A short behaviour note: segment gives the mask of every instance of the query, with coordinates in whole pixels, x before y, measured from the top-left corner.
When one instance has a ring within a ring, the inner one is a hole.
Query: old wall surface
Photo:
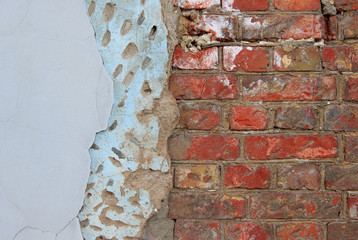
[[[181,40],[172,57],[173,71],[170,81],[170,88],[179,105],[180,121],[174,134],[169,141],[169,149],[174,169],[174,187],[169,198],[169,217],[176,220],[175,229],[175,239],[216,240],[222,239],[258,240],[357,239],[358,173],[357,156],[358,136],[357,77],[358,65],[358,2],[354,0],[321,1],[315,0],[223,0],[219,1],[176,0],[175,5],[182,10],[179,28]]]

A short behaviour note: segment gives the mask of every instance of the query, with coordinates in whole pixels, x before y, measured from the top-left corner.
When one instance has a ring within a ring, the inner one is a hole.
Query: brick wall
[[[175,49],[173,59],[173,73],[170,79],[170,88],[177,101],[180,112],[180,121],[173,135],[169,140],[169,149],[174,170],[174,188],[169,198],[169,217],[176,220],[175,239],[212,240],[227,239],[258,240],[337,239],[358,240],[358,191],[358,124],[358,63],[358,0],[336,0],[334,6],[323,5],[317,0],[177,0],[174,5],[181,9],[180,35],[198,37],[210,33],[214,43],[194,46],[194,51],[185,51],[183,44]]]

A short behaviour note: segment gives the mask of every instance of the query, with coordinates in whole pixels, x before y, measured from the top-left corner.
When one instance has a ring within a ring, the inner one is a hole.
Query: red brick
[[[185,52],[181,47],[177,46],[174,51],[173,56],[172,65],[174,68],[185,69],[197,69],[201,70],[210,69],[217,69],[218,61],[218,48],[216,47],[208,48],[200,51],[196,53],[190,52]]]
[[[286,189],[292,189],[296,190],[303,189],[315,190],[319,190],[321,177],[320,173],[319,166],[310,164],[303,164],[301,165],[287,166],[283,166],[278,168],[278,187]]]
[[[338,218],[339,214],[342,209],[342,200],[340,194],[336,193],[319,193],[313,192],[311,193],[271,193],[253,194],[250,198],[250,210],[252,218],[269,219],[296,219],[294,218],[309,219]]]
[[[229,11],[254,11],[267,10],[268,8],[268,0],[222,0],[223,2],[223,6],[224,10]]]
[[[281,136],[273,135],[262,136],[250,136],[245,139],[245,152],[247,159],[290,159],[294,158],[305,159],[310,159],[331,158],[337,156],[337,141],[334,135],[279,135]]]
[[[340,105],[338,106],[333,106],[327,107],[327,108],[325,112],[325,124],[324,126],[326,130],[344,130],[348,131],[353,130],[358,130],[358,107],[356,106],[350,106]]]
[[[265,129],[268,123],[268,120],[267,111],[265,108],[257,106],[250,106],[238,105],[232,107],[230,113],[229,121],[230,123],[230,129],[235,130],[256,130]]]
[[[220,235],[219,222],[191,222],[177,221],[175,224],[175,233],[174,240],[220,240]]]
[[[326,39],[329,40],[331,40],[336,39],[338,32],[338,23],[337,16],[329,16],[328,21],[327,35]]]
[[[348,214],[349,218],[353,219],[358,220],[358,196],[348,196]]]
[[[236,33],[235,29],[236,23],[236,18],[231,16],[217,15],[200,15],[197,20],[192,22],[188,21],[187,31],[189,35],[201,35],[209,33],[213,34],[212,35],[212,40],[223,41],[231,41],[235,39]]]
[[[342,24],[344,36],[347,39],[357,38],[358,36],[358,23],[357,25],[358,17],[358,12],[349,12],[345,14],[343,19],[342,22],[344,24]]]
[[[324,240],[324,230],[322,225],[315,223],[285,223],[287,224],[282,224],[278,226],[277,230],[278,234],[278,240]]]
[[[321,68],[321,61],[320,57],[319,48],[314,46],[308,47],[296,47],[290,46],[288,47],[275,47],[274,52],[274,68],[278,71],[319,71]]]
[[[346,136],[345,139],[345,161],[349,162],[358,163],[358,136]]]
[[[245,216],[245,199],[238,197],[221,196],[217,194],[182,193],[178,194],[174,193],[171,193],[168,200],[169,204],[169,218],[178,219],[234,219],[241,218]]]
[[[327,189],[342,190],[346,190],[357,191],[358,189],[358,165],[345,165],[343,166],[330,166],[326,167],[325,182],[325,186]]]
[[[305,1],[299,0],[274,0],[274,5],[277,9],[285,11],[315,11],[319,10],[320,6],[320,0],[303,0]]]
[[[358,1],[356,0],[335,0],[334,3],[335,1],[335,5],[337,9],[337,10],[341,11],[342,10],[358,10]]]
[[[181,8],[188,9],[202,9],[209,8],[215,5],[219,5],[220,4],[220,0],[174,0],[174,5]]]
[[[316,39],[321,39],[326,37],[326,29],[324,17],[320,15],[298,15],[294,16],[290,15],[264,15],[262,16],[249,17],[245,17],[243,21],[243,38],[249,40],[274,39],[304,39],[312,37]]]
[[[220,182],[220,170],[219,166],[211,165],[199,165],[191,167],[187,166],[176,166],[175,168],[174,187],[182,189],[191,189],[195,188],[200,189],[218,189]]]
[[[177,99],[234,99],[238,97],[238,83],[234,75],[187,75],[175,74],[170,77],[169,85],[174,97]]]
[[[358,77],[349,77],[346,82],[345,91],[345,99],[349,101],[358,101]]]
[[[210,135],[189,134],[185,135],[172,136],[169,140],[169,153],[172,159],[181,160],[235,160],[239,155],[239,141],[236,136],[226,135]]]
[[[262,166],[242,165],[237,165],[233,166],[229,166],[226,168],[225,179],[225,184],[226,188],[245,188],[249,189],[262,188],[269,188],[270,184],[270,180],[271,170],[269,167]]]
[[[214,128],[219,126],[221,118],[221,112],[220,108],[214,105],[201,106],[181,105],[179,106],[180,116],[179,127],[182,128],[193,129],[206,130],[210,130]]]
[[[304,101],[327,100],[334,100],[336,97],[336,81],[334,77],[306,76],[247,76],[243,81],[243,99],[246,101],[284,101],[297,100]]]
[[[266,72],[268,68],[269,64],[269,57],[267,48],[255,47],[228,46],[223,47],[223,56],[224,60],[223,66],[226,71],[234,71],[255,72]]]
[[[357,240],[358,232],[358,222],[338,223],[339,222],[335,223],[332,223],[328,224],[327,237],[328,240]]]
[[[349,71],[358,71],[358,49],[353,46],[339,46],[335,47],[333,46],[323,47],[323,66],[328,69],[334,71],[338,71],[342,72]]]
[[[273,230],[272,225],[264,223],[242,222],[238,223],[229,223],[226,228],[227,236],[227,240],[273,240]]]
[[[276,128],[293,129],[313,129],[318,127],[318,110],[311,106],[285,106],[275,109],[275,120],[274,124]]]

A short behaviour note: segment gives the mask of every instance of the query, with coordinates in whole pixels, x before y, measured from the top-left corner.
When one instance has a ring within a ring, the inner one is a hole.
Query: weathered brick
[[[224,10],[229,11],[254,11],[267,10],[268,8],[268,0],[222,0],[223,8]]]
[[[358,218],[358,196],[348,196],[348,214],[349,218],[357,220]]]
[[[331,40],[336,39],[338,32],[338,21],[337,16],[329,16],[327,26],[327,34],[326,38],[327,40]]]
[[[236,23],[236,18],[231,16],[217,15],[201,15],[194,21],[188,21],[187,31],[189,35],[201,35],[209,33],[213,34],[212,35],[212,40],[223,41],[231,41],[235,39],[236,33],[235,29]]]
[[[278,235],[278,240],[324,240],[324,231],[323,226],[317,223],[314,223],[310,222],[308,223],[290,223],[280,224],[277,229]]]
[[[169,153],[172,159],[181,160],[235,160],[239,155],[239,141],[237,137],[229,135],[224,135],[188,134],[184,136],[184,135],[173,136],[169,138]]]
[[[269,54],[267,48],[255,47],[228,46],[223,47],[223,66],[226,71],[233,71],[256,72],[266,72],[268,68],[269,64]]]
[[[199,165],[194,167],[186,166],[176,166],[175,168],[174,187],[182,189],[198,188],[199,189],[218,189],[220,182],[220,170],[219,166],[211,165]]]
[[[358,101],[358,77],[348,77],[347,82],[346,80],[345,93],[345,99],[349,101]]]
[[[172,65],[174,68],[185,69],[197,69],[201,70],[210,69],[217,69],[218,61],[218,48],[216,47],[208,48],[200,51],[196,53],[190,52],[185,52],[183,48],[177,46],[174,51],[173,56]]]
[[[287,158],[290,159],[294,158],[305,159],[310,159],[331,158],[337,156],[337,141],[334,135],[266,135],[262,136],[254,136],[246,137],[245,142],[245,153],[247,159],[283,159]]]
[[[290,219],[294,218],[311,219],[338,218],[339,214],[342,209],[342,200],[340,194],[336,193],[320,193],[314,192],[312,193],[269,193],[253,194],[250,198],[250,210],[252,218],[269,219]]]
[[[327,166],[326,168],[325,181],[325,186],[327,189],[342,190],[348,190],[357,191],[358,189],[358,165],[345,165],[343,166]]]
[[[193,129],[206,130],[210,130],[214,128],[219,126],[221,118],[221,111],[219,107],[214,105],[199,106],[185,105],[179,105],[180,119],[178,127],[183,128]]]
[[[300,189],[319,190],[320,186],[320,181],[321,177],[319,169],[319,166],[311,164],[304,164],[300,165],[288,166],[283,166],[278,168],[278,187],[286,189],[293,189],[297,190]]]
[[[345,161],[350,162],[357,163],[358,161],[358,136],[346,136],[345,139]]]
[[[268,123],[268,120],[267,111],[265,108],[257,106],[252,106],[238,105],[232,107],[230,113],[229,121],[230,125],[230,129],[235,130],[256,130],[265,129]]]
[[[319,48],[314,46],[308,47],[297,47],[289,46],[287,47],[275,47],[274,52],[274,68],[278,71],[317,71],[321,69],[321,61],[320,57]]]
[[[349,71],[354,71],[352,72],[358,71],[358,51],[357,47],[351,46],[328,46],[323,48],[323,66],[328,69],[334,71],[338,71],[342,72]]]
[[[245,216],[245,199],[240,197],[230,197],[225,195],[221,196],[217,194],[189,193],[171,193],[168,200],[169,204],[169,218],[178,219],[234,219],[241,218]]]
[[[275,120],[274,124],[276,128],[293,129],[313,129],[318,127],[318,110],[311,106],[286,106],[288,107],[283,106],[276,109],[275,112]]]
[[[346,10],[358,10],[358,1],[356,0],[335,0],[334,2],[337,9],[337,10],[341,11],[342,10],[348,11]]]
[[[238,223],[229,223],[226,228],[227,236],[227,240],[270,240],[274,239],[273,236],[273,229],[272,225],[264,223],[245,222],[242,222]]]
[[[175,231],[174,240],[191,240],[189,239],[198,240],[220,240],[220,235],[219,222],[193,222],[177,221],[175,224]]]
[[[319,10],[320,4],[320,0],[303,0],[305,1],[299,0],[274,0],[274,5],[277,9],[285,11],[315,11]]]
[[[243,20],[243,24],[242,28],[243,34],[243,38],[247,40],[274,39],[304,39],[312,37],[316,39],[321,39],[326,37],[326,26],[325,21],[323,16],[317,15],[298,15],[294,16],[290,15],[262,15],[264,16],[246,17]]]
[[[270,180],[271,170],[269,167],[262,166],[244,165],[237,165],[233,166],[229,166],[226,168],[225,179],[225,188],[245,188],[249,189],[262,188],[269,188],[270,184]]]
[[[325,112],[325,124],[324,126],[326,130],[344,130],[348,131],[353,130],[358,130],[358,107],[356,106],[348,106],[341,105],[337,106],[328,106]]]
[[[343,19],[342,22],[344,36],[346,39],[357,38],[358,36],[358,23],[357,25],[358,17],[358,11],[354,12],[349,12],[345,14]]]
[[[169,85],[174,97],[177,99],[234,99],[238,97],[238,83],[234,75],[190,75],[175,74],[170,77]]]
[[[328,240],[357,240],[358,232],[358,222],[354,222],[340,223],[336,222],[338,223],[332,223],[328,224],[327,234]]]
[[[220,0],[174,0],[174,5],[181,8],[186,9],[202,9],[209,8],[215,5],[220,5]]]
[[[246,76],[243,82],[243,99],[246,101],[283,101],[298,100],[303,101],[326,100],[334,100],[336,97],[336,80],[332,77],[308,76]]]

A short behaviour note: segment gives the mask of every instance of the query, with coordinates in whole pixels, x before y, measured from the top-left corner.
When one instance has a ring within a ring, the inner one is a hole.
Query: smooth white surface
[[[106,128],[112,105],[112,81],[106,74],[96,44],[93,31],[81,0],[63,0],[59,1],[37,0],[0,0],[0,147],[0,202],[1,206],[0,223],[0,240],[12,240],[16,233],[27,226],[16,238],[29,240],[52,239],[67,226],[67,228],[58,235],[58,239],[73,239],[63,236],[80,236],[80,227],[69,224],[78,213],[82,205],[90,168],[90,158],[88,150],[92,144],[96,133]]]
[[[78,218],[74,218],[66,228],[57,235],[56,240],[83,240],[82,233],[81,235],[81,230]]]

